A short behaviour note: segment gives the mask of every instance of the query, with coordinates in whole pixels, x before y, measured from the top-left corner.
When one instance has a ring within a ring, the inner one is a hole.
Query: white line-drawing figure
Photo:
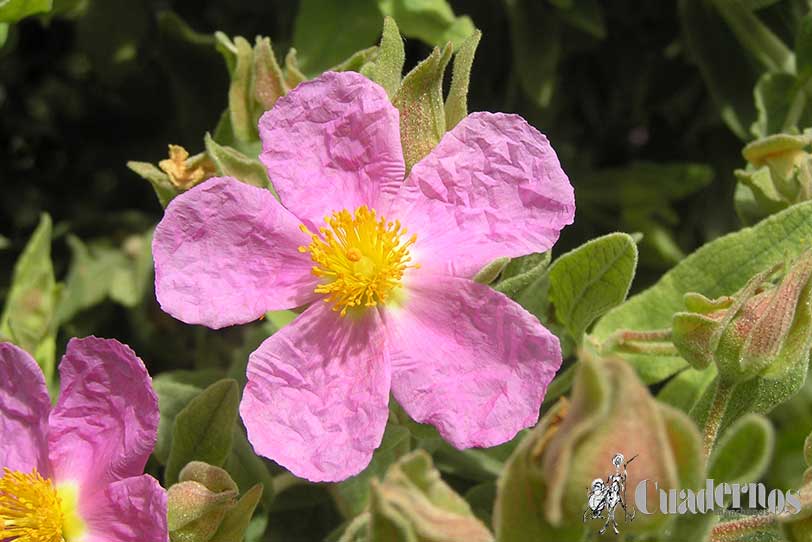
[[[605,481],[599,478],[594,479],[587,491],[587,507],[583,515],[583,522],[600,518],[605,520],[604,524],[599,533],[603,535],[610,523],[615,534],[619,534],[618,527],[615,517],[615,510],[618,504],[623,508],[625,521],[630,522],[634,520],[635,510],[627,508],[626,493],[627,467],[638,456],[636,455],[626,462],[622,453],[616,453],[611,461],[615,469],[615,473],[608,475]]]

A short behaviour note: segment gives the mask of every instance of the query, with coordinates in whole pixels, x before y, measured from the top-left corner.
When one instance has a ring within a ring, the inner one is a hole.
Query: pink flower
[[[16,540],[20,542],[163,542],[168,541],[166,493],[154,478],[142,473],[155,443],[159,416],[157,400],[144,365],[129,348],[117,341],[89,337],[71,340],[60,365],[61,391],[56,405],[52,408],[43,374],[29,354],[11,343],[0,343],[0,469],[0,540]]]
[[[168,207],[153,239],[157,297],[163,309],[182,321],[216,328],[253,321],[268,311],[310,305],[295,321],[265,341],[250,357],[241,413],[256,452],[280,463],[297,475],[315,481],[337,481],[361,472],[380,443],[388,417],[389,391],[416,421],[435,424],[442,436],[458,448],[499,445],[536,421],[545,390],[562,362],[559,341],[538,320],[504,295],[470,280],[490,260],[548,250],[574,215],[574,193],[546,137],[515,115],[474,113],[458,124],[405,178],[398,114],[382,88],[355,73],[329,73],[297,87],[259,120],[263,160],[283,204],[278,203],[270,192],[227,178],[213,178],[175,199]]]

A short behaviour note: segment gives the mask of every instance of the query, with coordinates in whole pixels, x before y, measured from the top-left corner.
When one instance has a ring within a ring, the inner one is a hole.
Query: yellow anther
[[[327,226],[319,228],[320,235],[315,235],[304,227],[303,231],[311,234],[312,241],[309,246],[300,248],[310,253],[314,264],[312,272],[324,281],[316,287],[315,292],[325,294],[324,301],[334,303],[333,310],[340,311],[342,316],[352,307],[373,307],[387,302],[393,290],[400,285],[405,269],[418,267],[410,262],[409,248],[416,242],[416,234],[404,240],[405,231],[399,222],[388,222],[383,218],[378,218],[375,211],[363,206],[351,213],[347,210],[338,211],[325,219]]]

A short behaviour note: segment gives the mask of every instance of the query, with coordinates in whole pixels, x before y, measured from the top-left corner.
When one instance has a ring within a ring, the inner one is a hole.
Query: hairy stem
[[[709,412],[704,426],[703,437],[703,448],[705,457],[708,458],[712,451],[717,438],[719,429],[728,403],[732,394],[733,385],[725,384],[718,380]]]
[[[758,515],[718,524],[711,530],[711,542],[728,542],[733,541],[751,532],[773,524],[777,521],[777,516],[770,514]]]
[[[630,353],[638,353],[663,356],[678,356],[679,354],[671,341],[672,331],[669,327],[668,329],[652,330],[648,331],[626,330],[619,330],[610,336],[605,343],[604,349],[610,351],[618,351]]]

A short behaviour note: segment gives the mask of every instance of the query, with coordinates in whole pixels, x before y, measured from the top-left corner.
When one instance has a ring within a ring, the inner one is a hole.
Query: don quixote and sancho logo
[[[797,514],[801,509],[800,494],[796,491],[791,490],[784,492],[776,489],[768,492],[764,483],[726,483],[716,484],[713,479],[707,479],[704,487],[698,490],[688,489],[660,488],[658,481],[643,479],[635,487],[633,504],[627,500],[627,483],[629,466],[638,456],[637,454],[627,461],[622,453],[616,453],[610,461],[615,470],[603,478],[595,478],[587,489],[587,501],[583,516],[583,523],[591,521],[602,522],[597,533],[602,534],[609,529],[619,535],[618,507],[622,510],[625,523],[633,521],[637,512],[648,515],[659,513],[673,515],[714,513],[762,514]],[[658,503],[649,503],[648,494],[649,483],[653,485],[659,497]]]

